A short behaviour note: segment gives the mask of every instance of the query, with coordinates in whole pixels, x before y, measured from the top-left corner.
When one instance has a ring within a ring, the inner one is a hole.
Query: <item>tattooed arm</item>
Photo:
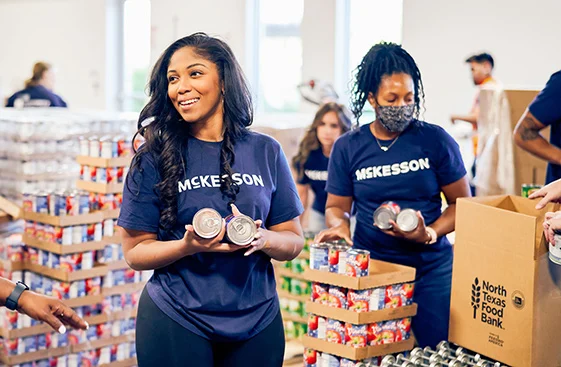
[[[540,131],[546,127],[527,109],[516,126],[514,132],[514,140],[518,146],[534,155],[551,163],[556,164],[561,164],[561,149],[551,144],[541,135]]]

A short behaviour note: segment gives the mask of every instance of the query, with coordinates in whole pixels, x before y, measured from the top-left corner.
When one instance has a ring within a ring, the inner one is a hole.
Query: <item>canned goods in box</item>
[[[328,257],[329,265],[329,272],[341,274],[345,274],[346,270],[347,258],[347,253],[349,249],[348,246],[336,244],[329,246],[329,253]]]
[[[396,340],[397,323],[396,320],[390,320],[388,321],[384,321],[382,327],[382,344],[390,344],[395,342]]]
[[[89,141],[84,137],[80,137],[79,139],[80,155],[85,156],[89,156],[90,154],[89,145]]]
[[[81,191],[76,194],[76,196],[78,200],[78,214],[87,214],[91,211],[90,210],[89,192]]]
[[[26,193],[23,193],[23,201],[22,205],[23,211],[28,212],[34,212],[35,210],[35,200],[34,195],[28,192],[24,192]]]
[[[319,359],[321,358],[321,354],[316,351],[316,350],[308,348],[305,348],[304,353],[304,367],[322,367],[323,365]]]
[[[369,306],[372,293],[372,289],[358,290],[349,289],[347,296],[348,305],[348,309],[355,312],[369,312],[370,310]]]
[[[99,167],[97,167],[96,170],[96,178],[94,182],[100,183],[104,183],[104,184],[108,183],[107,178],[107,168]]]
[[[48,266],[51,268],[56,269],[60,269],[61,257],[61,255],[49,252],[49,259]]]
[[[241,215],[235,216],[232,214],[225,218],[226,224],[226,236],[228,240],[234,244],[242,246],[251,243],[254,239],[257,232],[257,228],[255,222],[249,217],[245,215]]]
[[[36,226],[35,222],[27,220],[26,219],[24,226],[24,233],[28,235],[34,237],[36,236]]]
[[[312,244],[310,247],[310,268],[316,270],[325,271],[329,271],[329,264],[328,260],[329,256],[329,248],[328,244],[324,243],[320,243],[318,244]]]
[[[65,255],[61,255],[60,260],[60,269],[64,271],[71,272],[75,271],[80,270],[81,264],[81,254],[69,254]]]
[[[112,194],[100,194],[98,195],[99,205],[99,209],[102,210],[110,210],[115,209],[114,195]]]
[[[89,155],[92,157],[100,157],[101,155],[101,146],[99,138],[95,136],[93,136],[88,139],[89,143]]]
[[[345,288],[331,285],[329,288],[329,306],[342,309],[348,309],[347,300],[347,289]]]
[[[80,180],[86,181],[90,181],[91,178],[90,173],[89,166],[85,165],[81,165],[80,168]]]
[[[117,210],[117,208],[121,208],[122,204],[123,196],[122,198],[122,193],[118,193],[114,194],[114,206]]]
[[[120,137],[116,137],[115,139],[117,143],[117,149],[118,155],[119,157],[131,155],[131,142],[125,139]]]
[[[370,254],[368,250],[351,249],[347,254],[347,260],[346,275],[354,277],[363,277],[369,275],[369,270]]]
[[[119,184],[120,183],[124,182],[124,177],[126,176],[125,169],[124,167],[117,167],[116,170],[116,180]]]
[[[384,321],[373,323],[372,323],[367,326],[367,341],[370,346],[379,345],[383,344],[383,329]]]
[[[400,229],[405,232],[411,232],[415,230],[418,226],[419,222],[419,218],[416,211],[412,209],[405,209],[400,212],[397,216],[396,222],[399,228]]]
[[[113,219],[107,219],[103,221],[103,227],[102,225],[103,231],[103,235],[106,236],[111,237],[115,234],[114,233]]]
[[[312,294],[311,299],[312,301],[320,304],[327,305],[329,304],[329,285],[317,282],[312,282],[311,289],[312,287]]]
[[[375,210],[373,217],[374,221],[374,225],[381,229],[391,229],[392,225],[388,222],[391,220],[395,222],[400,211],[400,207],[397,203],[390,201],[386,201]]]
[[[210,239],[215,237],[221,232],[222,228],[223,221],[221,216],[216,210],[209,208],[204,208],[197,211],[194,216],[192,222],[195,233],[201,238]]]
[[[113,141],[111,137],[105,136],[100,139],[101,149],[101,153],[100,153],[102,158],[112,158],[117,157],[117,143]]]
[[[49,206],[48,201],[49,195],[46,191],[40,191],[35,194],[35,211],[38,213],[49,214]]]
[[[44,228],[44,241],[51,243],[54,243],[54,228],[52,225],[46,224]]]
[[[327,322],[326,337],[326,341],[339,344],[344,344],[345,340],[345,326],[343,322],[336,320],[332,319],[328,319]]]
[[[118,171],[117,167],[108,167],[106,170],[106,177],[107,183],[117,183],[118,181],[118,176],[117,178]]]
[[[351,346],[355,348],[359,348],[367,346],[367,333],[368,325],[365,324],[361,325],[356,325],[349,323],[345,323],[345,344]]]
[[[316,338],[323,340],[326,338],[327,322],[326,318],[312,314],[309,314],[308,319],[308,336]]]
[[[43,223],[37,222],[35,228],[35,237],[40,241],[44,241],[45,235],[45,226]]]

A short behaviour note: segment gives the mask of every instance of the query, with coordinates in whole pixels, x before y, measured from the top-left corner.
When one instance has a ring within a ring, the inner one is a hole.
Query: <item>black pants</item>
[[[136,348],[139,367],[245,367],[249,366],[264,367],[282,367],[285,345],[284,333],[281,314],[279,313],[271,324],[258,334],[249,340],[238,342],[214,342],[201,337],[189,331],[164,314],[154,303],[145,289],[140,297],[136,329]]]

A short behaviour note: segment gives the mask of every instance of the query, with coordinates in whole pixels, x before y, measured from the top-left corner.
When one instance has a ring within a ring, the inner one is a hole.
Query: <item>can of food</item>
[[[522,197],[527,198],[534,192],[537,191],[543,187],[542,185],[536,184],[523,184],[522,186],[521,193]]]
[[[322,362],[321,366],[324,367],[340,367],[340,357],[335,356],[324,352],[323,354],[322,352]]]
[[[45,226],[43,223],[37,222],[35,228],[35,235],[36,239],[40,241],[44,241],[45,235]]]
[[[100,138],[101,152],[101,157],[104,158],[112,158],[117,157],[117,143],[113,141],[112,137],[107,136]]]
[[[49,206],[48,202],[49,198],[49,193],[48,193],[44,191],[40,191],[35,194],[35,211],[38,213],[49,214]]]
[[[288,310],[289,314],[290,314],[294,316],[301,316],[303,313],[303,304],[300,302],[296,300],[289,300],[289,308]]]
[[[107,168],[99,167],[96,170],[96,178],[95,182],[102,183],[108,183],[107,178]]]
[[[385,308],[394,308],[411,305],[413,303],[414,285],[413,283],[404,283],[402,284],[398,284],[390,285],[386,286],[385,301]]]
[[[323,271],[329,271],[329,247],[327,243],[317,243],[310,246],[310,269],[318,270]]]
[[[52,243],[54,243],[54,226],[47,224],[46,224],[44,228],[44,241]]]
[[[59,211],[59,215],[63,216],[66,215],[79,215],[79,208],[80,204],[79,202],[79,198],[74,191],[68,190],[62,193],[60,198],[59,205],[60,207]]]
[[[375,311],[384,309],[385,307],[386,287],[384,286],[385,287],[380,287],[372,289],[371,292],[369,303],[369,310],[371,311]]]
[[[419,223],[419,219],[415,210],[411,209],[405,209],[401,210],[397,216],[396,221],[397,224],[400,229],[405,232],[412,232],[417,228]]]
[[[345,344],[345,323],[338,320],[332,319],[328,319],[327,321],[326,336],[326,341],[339,344]]]
[[[86,225],[77,225],[72,227],[73,244],[78,244],[82,243],[87,242],[87,230]]]
[[[89,140],[82,136],[80,137],[79,138],[79,143],[80,155],[83,156],[88,156],[90,155],[89,148]]]
[[[90,176],[90,181],[93,182],[97,182],[97,172],[98,168],[94,166],[91,166],[89,170]]]
[[[89,155],[92,157],[100,157],[101,153],[101,147],[99,138],[95,136],[93,136],[88,139],[89,143]]]
[[[106,179],[107,183],[117,183],[118,181],[117,174],[118,174],[117,170],[118,171],[117,167],[109,167],[107,168],[106,169]]]
[[[125,168],[123,167],[115,167],[115,176],[116,174],[115,180],[117,183],[121,183],[124,182],[124,178],[125,174],[124,172]]]
[[[319,359],[321,358],[321,354],[316,351],[316,350],[309,348],[305,348],[304,355],[304,362],[303,366],[306,367],[322,367],[321,361]]]
[[[325,305],[329,305],[329,285],[317,282],[312,282],[311,289],[311,301],[314,302]]]
[[[396,320],[396,327],[397,325],[396,332],[395,341],[398,342],[403,340],[407,340],[410,338],[411,334],[411,316],[406,318]]]
[[[303,294],[303,289],[302,284],[303,282],[298,279],[292,278],[290,280],[290,293],[294,295],[298,295],[298,296]]]
[[[315,315],[310,313],[308,317],[308,336],[324,340],[326,336],[327,321],[324,317]]]
[[[290,262],[291,264],[291,271],[297,274],[301,274],[304,272],[305,264],[304,259],[296,258]]]
[[[102,226],[102,232],[103,236],[112,237],[114,234],[114,226],[113,219],[105,219]]]
[[[549,243],[549,257],[550,261],[558,265],[561,265],[561,231],[560,233],[556,232],[554,236],[554,240],[553,243]]]
[[[131,142],[126,139],[118,137],[114,138],[117,142],[117,147],[118,155],[119,157],[128,156],[131,154]]]
[[[34,196],[33,194],[29,192],[25,192],[24,194],[23,192],[23,204],[22,202],[23,211],[28,212],[34,212],[35,210],[35,203]]]
[[[393,228],[389,222],[389,220],[396,221],[398,215],[400,211],[400,208],[398,204],[392,201],[386,201],[379,206],[375,211],[373,216],[374,224],[379,228],[385,230]]]
[[[348,309],[355,312],[366,312],[370,311],[369,304],[370,306],[370,300],[372,292],[372,289],[358,290],[349,289],[347,296]]]
[[[209,239],[216,237],[220,233],[222,229],[222,218],[220,214],[215,210],[210,208],[203,208],[196,212],[193,218],[192,223],[195,232],[198,236],[202,238]]]
[[[347,252],[347,260],[346,275],[353,277],[364,277],[369,275],[370,252],[368,250],[352,249]]]
[[[225,218],[226,224],[226,236],[229,241],[234,244],[242,246],[251,243],[254,239],[257,232],[257,228],[255,222],[251,218],[247,216],[242,214],[235,216],[232,214]]]
[[[368,324],[367,329],[367,341],[368,345],[374,346],[375,345],[379,345],[383,344],[382,339],[382,335],[383,331],[382,328],[384,324],[384,321]]]
[[[56,269],[60,269],[60,267],[61,255],[49,252],[49,260],[48,266],[51,268]]]
[[[347,298],[347,288],[330,285],[329,290],[329,306],[341,309],[348,309]]]
[[[115,206],[114,195],[109,193],[107,194],[99,194],[98,198],[99,202],[99,209],[102,210],[110,210],[115,209]]]
[[[86,214],[90,213],[90,209],[89,192],[83,191],[79,191],[76,195],[78,203],[78,214]]]
[[[116,209],[120,209],[122,205],[123,198],[122,193],[115,193],[114,196],[114,208]]]
[[[343,245],[336,244],[329,246],[329,253],[328,257],[329,265],[329,272],[341,274],[346,274],[347,258],[347,253],[350,247]]]
[[[80,168],[80,180],[86,181],[90,181],[91,176],[90,178],[89,166],[85,165],[81,165]]]
[[[345,323],[345,344],[356,348],[367,347],[367,333],[368,325],[366,324],[361,325],[357,325],[349,323]]]

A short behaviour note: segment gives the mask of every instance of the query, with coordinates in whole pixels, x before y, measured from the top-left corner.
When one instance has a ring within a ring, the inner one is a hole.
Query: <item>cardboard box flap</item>
[[[10,201],[1,196],[0,197],[0,211],[2,211],[6,213],[11,216],[14,220],[16,220],[20,218],[22,214],[22,210],[21,207]]]
[[[456,245],[473,244],[498,248],[526,257],[536,258],[541,254],[548,251],[542,231],[542,224],[546,212],[554,210],[556,205],[550,204],[544,209],[539,211],[534,208],[537,202],[525,198],[505,195],[477,198],[459,198],[456,213]]]

